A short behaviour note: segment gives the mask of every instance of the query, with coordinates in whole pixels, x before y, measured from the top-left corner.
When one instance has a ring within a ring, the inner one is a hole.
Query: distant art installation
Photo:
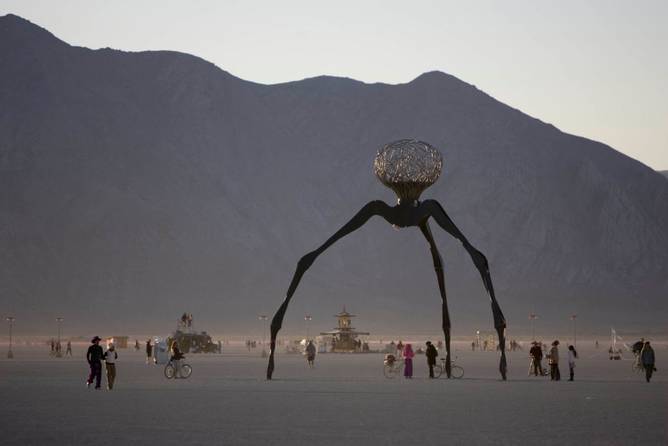
[[[490,297],[495,329],[498,334],[501,355],[499,369],[502,379],[506,381],[507,369],[505,350],[505,337],[506,321],[495,297],[487,260],[485,256],[473,246],[456,226],[440,204],[434,200],[419,201],[420,194],[438,179],[442,170],[443,160],[439,151],[426,142],[404,139],[387,144],[379,150],[374,161],[374,172],[381,182],[395,192],[398,198],[396,206],[392,207],[379,200],[369,202],[347,223],[317,249],[303,256],[299,261],[285,299],[272,319],[271,328],[270,354],[266,378],[271,380],[274,369],[274,357],[277,334],[281,328],[284,316],[290,301],[302,277],[318,256],[338,240],[363,226],[372,216],[380,216],[392,225],[400,228],[418,226],[429,245],[442,301],[442,325],[447,353],[446,364],[446,375],[451,378],[451,357],[450,332],[451,326],[446,295],[442,260],[432,235],[428,221],[430,217],[443,229],[461,242],[471,257],[482,278],[483,283]]]

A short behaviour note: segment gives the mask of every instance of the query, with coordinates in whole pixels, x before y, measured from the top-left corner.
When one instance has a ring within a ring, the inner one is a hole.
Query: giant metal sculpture
[[[506,322],[495,296],[486,257],[482,253],[472,246],[436,200],[419,201],[420,194],[438,179],[441,172],[443,161],[439,152],[432,146],[424,142],[406,139],[387,144],[379,150],[374,161],[374,172],[381,182],[393,190],[398,196],[397,206],[391,207],[381,201],[372,201],[365,205],[359,212],[320,247],[302,257],[298,263],[285,299],[272,319],[270,353],[266,379],[271,379],[274,369],[274,357],[277,335],[282,325],[283,319],[289,303],[302,277],[318,256],[338,240],[361,227],[373,216],[380,216],[396,227],[418,226],[429,244],[442,300],[442,325],[447,353],[446,364],[446,373],[449,379],[451,375],[450,335],[451,326],[447,302],[442,261],[429,227],[428,218],[433,218],[439,226],[461,242],[471,257],[482,278],[485,287],[490,296],[495,328],[498,334],[501,354],[499,370],[503,379],[506,380],[505,334]]]

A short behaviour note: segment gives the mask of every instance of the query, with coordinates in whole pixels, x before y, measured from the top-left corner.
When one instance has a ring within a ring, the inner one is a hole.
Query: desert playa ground
[[[241,348],[227,347],[222,355],[187,355],[194,372],[188,380],[165,380],[162,366],[146,365],[141,351],[119,350],[117,386],[113,391],[87,389],[84,383],[87,371],[83,346],[76,348],[74,358],[51,359],[43,347],[16,347],[14,360],[0,359],[0,419],[3,445],[87,444],[106,445],[142,444],[169,445],[227,444],[234,445],[312,445],[513,444],[662,445],[667,443],[668,397],[668,347],[656,345],[658,371],[650,384],[631,370],[631,361],[609,361],[605,349],[581,348],[575,382],[566,382],[567,366],[561,364],[562,382],[550,382],[548,378],[527,377],[527,352],[511,352],[509,380],[503,383],[498,377],[496,352],[467,352],[462,344],[456,352],[457,362],[466,369],[463,380],[428,380],[425,357],[417,355],[414,380],[387,379],[382,375],[382,354],[320,354],[316,360],[316,368],[310,371],[301,355],[280,354],[274,381],[264,381],[265,360],[259,357],[259,348],[250,353]]]

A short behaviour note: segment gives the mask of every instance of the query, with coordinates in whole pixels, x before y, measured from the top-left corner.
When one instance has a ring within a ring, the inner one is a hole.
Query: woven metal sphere
[[[442,170],[443,160],[439,151],[428,143],[411,139],[404,139],[389,143],[379,149],[374,161],[374,173],[382,183],[393,190],[402,202],[418,200],[421,193],[438,179]]]

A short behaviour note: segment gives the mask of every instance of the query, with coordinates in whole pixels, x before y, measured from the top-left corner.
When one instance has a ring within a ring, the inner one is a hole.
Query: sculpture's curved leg
[[[372,216],[379,215],[389,221],[391,220],[391,209],[388,205],[381,201],[373,201],[368,203],[347,223],[341,228],[321,246],[317,249],[303,256],[299,261],[291,282],[285,299],[273,317],[270,327],[270,352],[267,373],[267,379],[271,380],[274,369],[274,357],[277,335],[282,326],[284,316],[290,301],[302,277],[318,256],[339,239],[358,229],[368,221]]]
[[[451,358],[450,341],[451,325],[446,295],[444,275],[442,264],[442,260],[430,230],[427,220],[418,225],[424,236],[428,241],[438,282],[439,289],[442,300],[442,328],[445,336],[446,360],[446,374],[449,379],[451,376]]]
[[[505,351],[505,337],[506,321],[495,296],[487,259],[482,253],[472,246],[463,234],[456,226],[439,203],[434,200],[425,200],[422,204],[427,210],[429,215],[434,218],[443,229],[454,237],[460,240],[472,259],[481,276],[486,289],[490,297],[495,326],[498,336],[501,355],[499,369],[502,379],[506,381],[507,369],[507,365]]]

